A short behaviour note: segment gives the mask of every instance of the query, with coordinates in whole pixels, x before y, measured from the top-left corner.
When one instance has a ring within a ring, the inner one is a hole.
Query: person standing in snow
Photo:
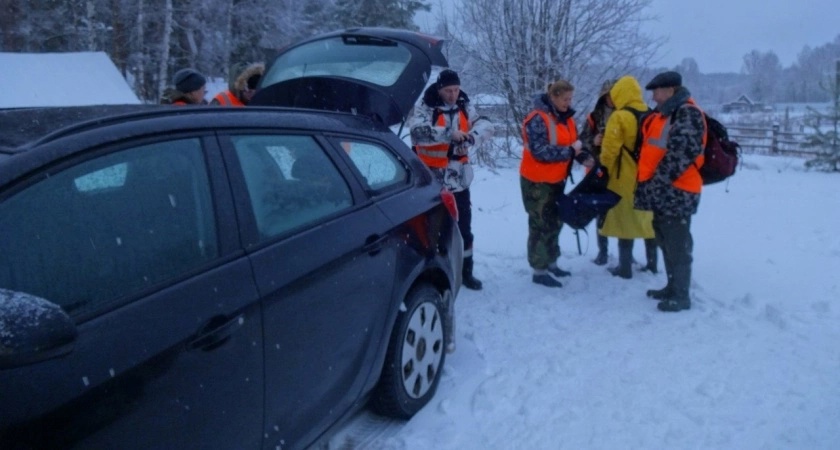
[[[572,274],[558,267],[557,260],[560,256],[559,235],[563,224],[560,220],[556,200],[563,192],[573,159],[592,168],[595,162],[591,154],[583,149],[583,143],[578,139],[574,118],[575,110],[571,108],[574,88],[568,81],[559,80],[548,85],[547,92],[535,97],[533,109],[525,118],[522,129],[524,146],[520,171],[520,184],[524,207],[528,215],[529,234],[527,244],[528,261],[533,270],[532,282],[550,287],[562,287],[562,283],[552,276],[563,277]]]
[[[659,300],[658,310],[672,312],[690,309],[689,291],[691,275],[693,240],[690,230],[691,216],[697,212],[702,189],[702,180],[698,169],[703,163],[703,151],[706,141],[706,126],[704,114],[691,97],[689,90],[682,86],[682,76],[677,72],[669,71],[658,74],[645,86],[645,90],[652,90],[652,97],[657,106],[643,125],[643,137],[638,164],[638,183],[635,194],[636,209],[653,211],[653,226],[658,245],[662,248],[668,281],[663,289],[646,291],[649,297]]]
[[[588,114],[586,120],[583,124],[580,134],[580,139],[583,145],[583,149],[592,154],[596,159],[600,158],[603,135],[608,118],[613,111],[615,107],[609,95],[610,90],[614,83],[614,80],[605,80],[602,85],[597,102],[592,112]],[[597,238],[598,254],[593,262],[598,265],[605,265],[608,260],[608,238],[598,232]],[[600,215],[597,219],[597,228],[600,229],[603,225],[605,215]]]
[[[262,63],[254,63],[246,66],[236,65],[231,71],[229,89],[219,93],[211,100],[210,104],[215,105],[239,107],[243,107],[247,105],[255,93],[258,85],[265,70],[265,65]]]
[[[169,89],[165,91],[162,99],[162,103],[171,104],[176,106],[193,105],[203,105],[207,103],[204,97],[206,93],[206,78],[196,70],[189,68],[178,70],[173,79],[175,89]]]
[[[474,290],[482,289],[482,282],[474,276],[473,244],[474,238],[471,228],[471,204],[469,187],[474,176],[469,161],[469,149],[474,146],[480,146],[484,141],[492,136],[493,126],[487,117],[478,115],[467,94],[460,89],[461,82],[458,73],[449,69],[445,69],[440,72],[435,83],[427,88],[420,103],[416,105],[408,121],[412,144],[419,157],[455,196],[459,217],[458,225],[464,242],[464,255],[462,277],[464,287]]]
[[[609,173],[608,189],[620,195],[622,200],[607,212],[602,226],[599,230],[599,236],[610,236],[618,238],[619,262],[617,266],[608,270],[612,275],[627,279],[632,278],[633,245],[636,238],[645,238],[647,263],[646,269],[656,273],[657,269],[657,249],[652,226],[652,212],[634,209],[634,193],[637,182],[637,163],[632,154],[636,142],[638,127],[636,115],[630,109],[642,113],[647,111],[649,107],[644,103],[641,86],[633,76],[624,76],[615,82],[608,94],[615,108],[606,125],[600,158],[601,163]]]

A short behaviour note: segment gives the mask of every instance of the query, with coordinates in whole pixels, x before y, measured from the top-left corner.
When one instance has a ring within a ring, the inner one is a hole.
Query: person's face
[[[246,86],[241,92],[242,99],[245,104],[249,103],[254,95],[256,91],[256,89],[251,89]]]
[[[556,109],[561,112],[567,112],[572,102],[573,96],[573,91],[568,91],[556,95],[554,94],[550,95],[551,102]]]
[[[675,88],[671,87],[660,87],[652,90],[652,98],[655,103],[659,106],[665,103],[668,99],[674,95]]]
[[[460,93],[460,85],[453,85],[440,88],[438,92],[443,102],[448,105],[454,105],[456,102]]]
[[[203,102],[206,92],[206,86],[202,86],[202,87],[194,91],[184,94],[192,103],[198,104]]]
[[[610,94],[607,94],[605,98],[605,101],[608,107],[613,108],[615,108],[615,105],[612,99]]]

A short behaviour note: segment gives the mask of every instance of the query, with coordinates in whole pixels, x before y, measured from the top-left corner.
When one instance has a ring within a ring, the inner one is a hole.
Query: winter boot
[[[571,275],[571,272],[562,269],[558,267],[556,263],[550,265],[547,269],[549,272],[555,276],[560,277],[567,277]]]
[[[647,297],[657,300],[665,300],[670,298],[673,296],[673,292],[669,283],[665,288],[655,290],[653,289],[647,291],[646,293]]]
[[[551,276],[548,272],[543,270],[536,271],[536,269],[532,277],[532,282],[538,284],[549,287],[560,288],[563,284]]]
[[[462,279],[462,285],[467,288],[473,290],[482,290],[482,282],[473,276],[473,268],[474,262],[472,256],[464,258],[463,262]]]
[[[672,295],[668,298],[661,300],[657,306],[660,311],[669,312],[678,312],[684,310],[690,309],[690,304],[689,289],[691,274],[691,268],[690,263],[674,266],[669,275],[669,283],[671,286],[671,291]]]
[[[632,279],[632,257],[633,239],[618,239],[619,257],[619,262],[618,266],[608,269],[611,274],[625,279]]]
[[[658,273],[657,265],[658,259],[658,248],[655,239],[651,238],[651,239],[644,239],[646,257],[647,261],[647,265],[640,270],[644,272],[648,271],[654,274]]]
[[[597,237],[597,242],[599,251],[597,256],[593,261],[594,264],[599,265],[605,265],[608,260],[608,238],[599,234]]]

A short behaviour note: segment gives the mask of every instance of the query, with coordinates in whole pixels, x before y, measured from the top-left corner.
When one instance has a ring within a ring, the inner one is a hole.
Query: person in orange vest
[[[537,96],[534,100],[533,110],[524,119],[522,130],[524,148],[520,168],[520,184],[524,207],[528,215],[529,234],[527,244],[528,261],[533,270],[532,281],[537,284],[558,288],[563,284],[554,277],[570,276],[569,272],[558,267],[557,260],[560,256],[559,235],[563,224],[560,219],[556,200],[563,192],[573,159],[591,168],[595,162],[591,154],[583,149],[583,144],[578,138],[574,118],[575,110],[571,108],[574,88],[567,80],[559,80],[548,85],[547,92]]]
[[[445,69],[440,72],[436,81],[426,89],[421,102],[414,107],[413,112],[408,121],[413,148],[421,159],[435,175],[455,196],[459,217],[458,225],[464,242],[464,255],[462,275],[463,286],[469,289],[478,290],[482,289],[482,282],[474,276],[473,244],[474,238],[471,228],[471,204],[469,187],[474,176],[469,160],[469,149],[480,145],[493,135],[493,125],[487,117],[478,115],[467,94],[459,88],[461,83],[458,73],[449,69]]]
[[[161,102],[178,106],[207,104],[204,98],[206,91],[206,78],[196,70],[189,68],[178,70],[173,79],[175,89],[170,89],[165,91]]]
[[[248,104],[255,93],[261,79],[265,71],[265,65],[262,63],[254,63],[244,67],[237,65],[231,72],[231,77],[228,90],[219,93],[211,100],[210,104],[215,105],[239,107],[243,107]]]
[[[638,164],[637,186],[635,193],[635,208],[643,210],[653,211],[653,226],[657,243],[662,248],[668,285],[661,289],[647,291],[647,296],[660,301],[657,306],[660,311],[673,312],[690,309],[689,291],[691,275],[693,240],[690,230],[691,218],[698,210],[703,182],[698,170],[703,163],[703,151],[706,139],[706,125],[704,115],[682,83],[682,76],[674,70],[658,74],[645,86],[645,90],[652,90],[652,98],[657,105],[652,114],[644,122],[642,129],[643,137]]]

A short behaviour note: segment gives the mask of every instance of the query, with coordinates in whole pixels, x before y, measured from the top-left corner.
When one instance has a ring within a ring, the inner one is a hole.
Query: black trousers
[[[470,191],[469,188],[462,191],[454,193],[459,217],[458,226],[462,236],[464,245],[464,256],[468,257],[472,256],[473,241],[474,239],[471,229],[471,217],[472,219],[471,208]]]
[[[665,269],[668,279],[668,286],[674,294],[674,298],[680,300],[689,299],[689,290],[690,284],[693,247],[693,239],[690,231],[691,217],[660,216],[655,213],[652,222],[657,242],[663,252]]]

